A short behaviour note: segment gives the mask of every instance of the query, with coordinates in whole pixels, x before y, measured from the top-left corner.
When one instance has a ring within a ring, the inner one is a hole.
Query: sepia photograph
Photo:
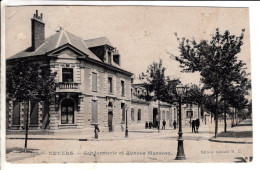
[[[150,6],[39,6],[5,6],[5,60],[6,64],[5,133],[5,158],[6,162],[13,164],[67,163],[247,163],[253,161],[253,120],[252,107],[249,8]]]

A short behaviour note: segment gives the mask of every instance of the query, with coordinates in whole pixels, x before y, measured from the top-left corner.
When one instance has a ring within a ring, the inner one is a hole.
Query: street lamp
[[[183,96],[186,92],[187,88],[185,85],[185,87],[181,84],[180,84],[176,86],[176,90],[178,99],[179,107],[179,124],[178,139],[177,138],[178,142],[177,155],[175,159],[178,160],[182,160],[186,159],[184,151],[183,141],[182,134],[183,136],[182,127],[182,121],[181,104],[181,99],[182,101],[181,96]]]
[[[126,123],[125,134],[125,138],[128,138],[128,127],[127,114],[128,107],[126,103],[125,105],[125,113],[126,119],[125,117]]]

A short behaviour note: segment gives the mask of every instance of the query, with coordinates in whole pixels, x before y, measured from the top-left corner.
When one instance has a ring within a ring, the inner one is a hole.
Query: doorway
[[[74,122],[74,104],[73,100],[69,99],[66,99],[62,101],[61,106],[61,124],[73,124]]]
[[[108,124],[109,132],[112,132],[113,130],[113,112],[112,111],[108,111]]]
[[[158,112],[157,108],[153,108],[153,124],[156,125],[158,120]]]

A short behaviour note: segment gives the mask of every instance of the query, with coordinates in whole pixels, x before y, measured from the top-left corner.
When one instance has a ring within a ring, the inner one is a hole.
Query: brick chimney
[[[45,24],[42,19],[43,18],[42,16],[42,12],[39,16],[38,14],[38,10],[37,9],[35,14],[34,14],[32,19],[31,20],[31,25],[32,41],[32,50],[34,51],[40,46],[44,43],[45,39]]]

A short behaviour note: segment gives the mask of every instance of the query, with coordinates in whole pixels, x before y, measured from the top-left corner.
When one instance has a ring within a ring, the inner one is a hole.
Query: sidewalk
[[[94,132],[92,128],[87,128],[89,129],[75,130],[60,130],[58,133],[54,134],[38,134],[40,135],[34,134],[29,134],[28,136],[28,140],[68,140],[89,141],[103,141],[122,140],[126,140],[140,138],[140,134],[142,134],[142,138],[149,137],[160,136],[170,132],[171,131],[177,131],[170,128],[165,130],[160,130],[159,134],[157,129],[149,129],[133,130],[129,130],[128,134],[129,138],[125,138],[125,131],[109,132],[105,132],[101,130],[99,133],[99,138],[97,139],[94,138]],[[6,139],[21,139],[21,140],[25,139],[25,134],[19,133],[21,134],[8,134],[6,135]]]
[[[209,138],[209,141],[215,142],[230,143],[250,144],[254,143],[253,142],[253,133],[252,120],[250,119],[248,119],[241,122],[236,126],[234,127],[229,131],[225,132],[221,132],[217,134],[217,138],[213,137]]]

